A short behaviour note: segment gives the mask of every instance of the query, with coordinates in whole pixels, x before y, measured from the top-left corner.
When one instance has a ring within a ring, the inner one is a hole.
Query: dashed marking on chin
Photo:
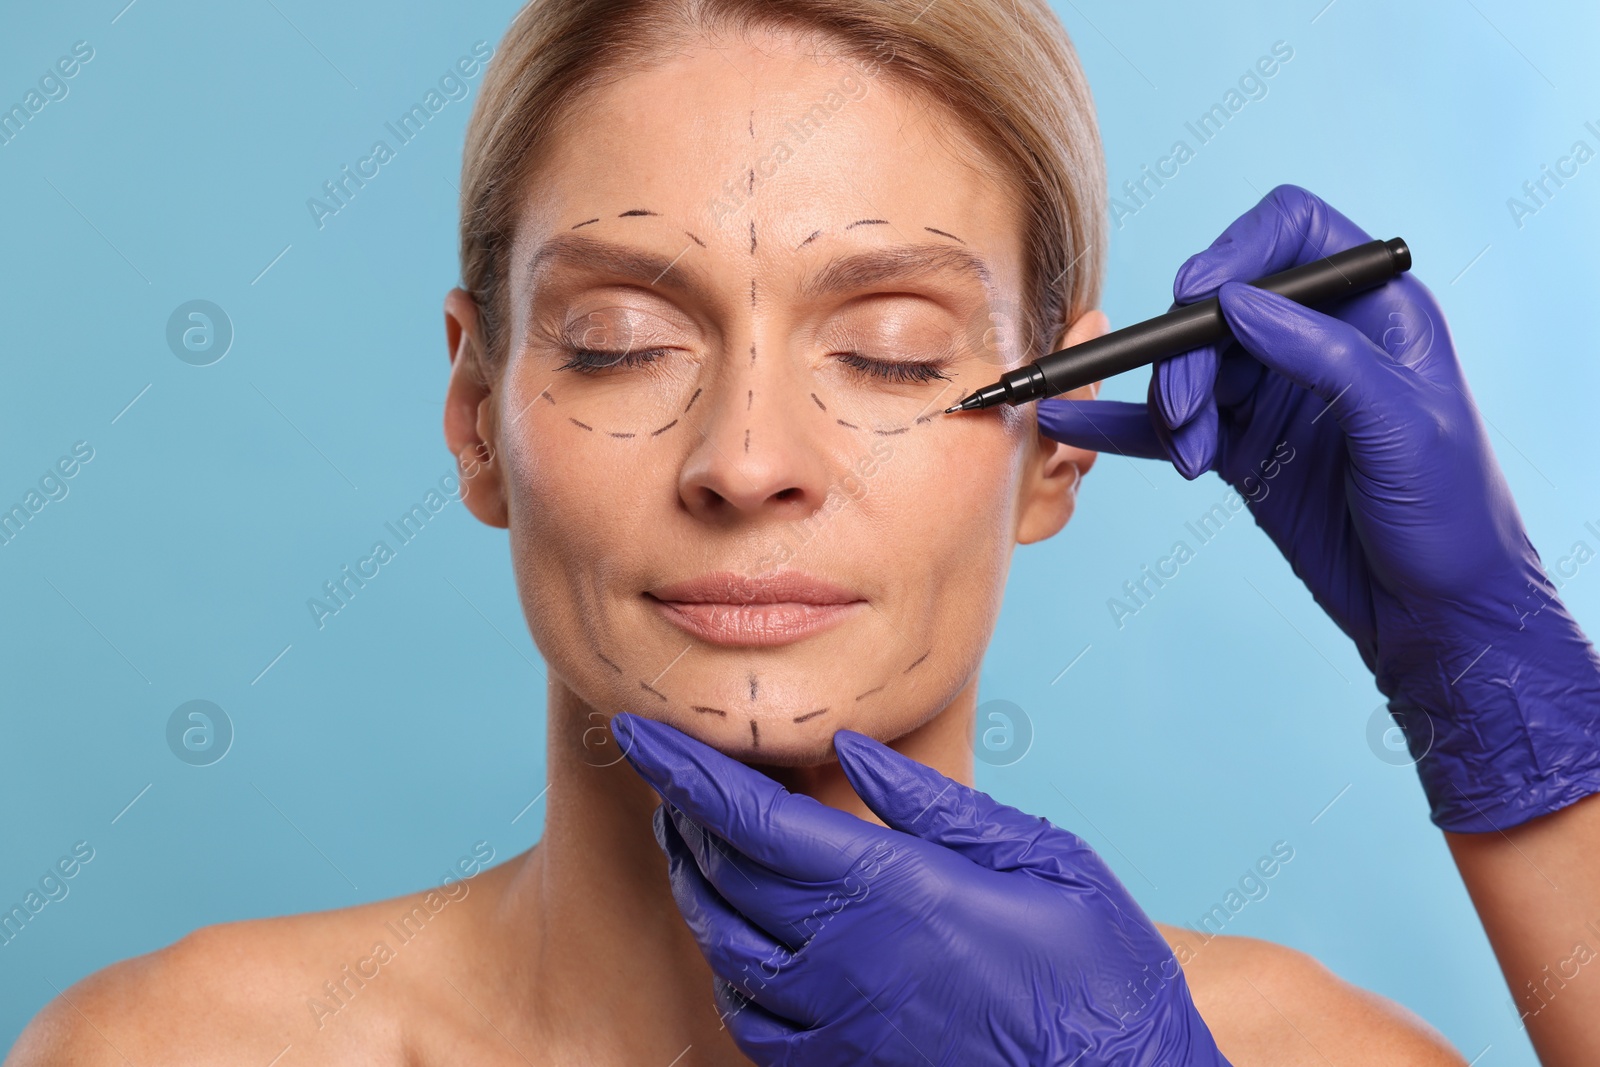
[[[726,710],[707,706],[691,705],[692,710],[698,713],[711,714],[725,718],[727,714]]]
[[[792,721],[797,724],[802,723],[822,715],[826,713],[830,708],[825,707],[797,716],[793,717]]]
[[[622,668],[602,653],[596,651],[597,657],[614,671],[619,674],[623,674]]]
[[[642,689],[654,695],[663,702],[668,702],[668,698],[663,694],[641,679],[639,683]]]
[[[909,665],[902,673],[908,673],[926,660],[931,653],[931,648],[929,651],[924,653]]]
[[[887,686],[883,684],[881,684],[861,694],[857,695],[854,699],[858,701],[881,691]]]
[[[758,679],[756,674],[752,673],[748,675],[749,698],[753,702],[757,699],[758,685]]]

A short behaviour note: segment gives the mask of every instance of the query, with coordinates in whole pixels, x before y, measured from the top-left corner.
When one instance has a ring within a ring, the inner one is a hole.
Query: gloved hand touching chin
[[[1522,524],[1463,376],[1443,315],[1429,291],[1410,273],[1318,312],[1243,283],[1371,240],[1363,230],[1303,188],[1278,187],[1178,270],[1173,294],[1180,305],[1216,295],[1236,341],[1193,351],[1156,364],[1146,402],[1048,400],[1038,403],[1041,432],[1055,440],[1088,449],[1170,460],[1187,479],[1214,469],[1245,498],[1251,512],[1322,606],[1354,642],[1408,739],[1436,824],[1449,831],[1480,832],[1514,826],[1600,791],[1600,659],[1557,597]]]
[[[1079,837],[964,786],[858,733],[838,731],[834,747],[854,790],[888,829],[787,790],[769,778],[664,724],[622,713],[611,726],[632,765],[665,800],[655,814],[656,839],[668,856],[673,897],[715,973],[719,1009],[740,1049],[758,1064],[805,1067],[861,1063],[915,1067],[1019,1067],[1175,1064],[1226,1067],[1193,1003],[1183,973],[1165,940],[1096,853]]]

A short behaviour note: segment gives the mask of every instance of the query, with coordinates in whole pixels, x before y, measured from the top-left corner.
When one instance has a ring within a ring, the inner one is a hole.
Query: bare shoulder
[[[1196,1007],[1211,1029],[1223,1054],[1237,1067],[1259,1065],[1278,1067],[1385,1064],[1395,1067],[1464,1067],[1466,1060],[1433,1027],[1401,1005],[1344,981],[1313,957],[1282,945],[1247,937],[1217,935],[1203,942],[1191,931],[1158,923],[1184,970]]]
[[[427,997],[418,997],[412,975],[426,968],[394,966],[396,959],[426,960],[458,951],[448,914],[453,898],[439,891],[427,891],[377,902],[322,912],[226,923],[201,928],[162,949],[110,965],[62,991],[29,1023],[3,1067],[49,1067],[156,1062],[182,1067],[190,1064],[275,1063],[292,1047],[294,1063],[397,1064],[406,1062],[406,1025],[426,1016]]]

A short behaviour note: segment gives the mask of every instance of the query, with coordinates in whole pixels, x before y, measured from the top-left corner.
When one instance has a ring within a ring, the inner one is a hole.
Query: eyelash
[[[623,352],[588,349],[565,345],[564,350],[570,358],[558,370],[575,370],[589,375],[618,367],[635,367],[649,364],[669,350],[662,348]]]
[[[944,362],[910,362],[873,360],[854,352],[840,353],[840,361],[857,371],[880,379],[897,383],[921,383],[933,380],[950,380],[949,376],[943,373]]]
[[[897,383],[920,383],[936,380],[950,380],[949,376],[943,373],[943,364],[935,362],[875,361],[852,351],[839,354],[840,361],[860,373],[882,380]],[[564,348],[569,360],[559,370],[575,370],[581,373],[592,374],[618,367],[638,367],[652,362],[669,350],[660,348],[625,352],[617,352],[568,346]]]

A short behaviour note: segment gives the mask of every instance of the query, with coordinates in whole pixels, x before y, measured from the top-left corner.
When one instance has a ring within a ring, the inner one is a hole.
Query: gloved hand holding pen
[[[1146,404],[1096,400],[1048,400],[1038,403],[1041,432],[1082,448],[1170,460],[1188,479],[1213,469],[1248,498],[1251,511],[1317,600],[1357,647],[1407,735],[1437,826],[1468,833],[1509,828],[1600,791],[1600,659],[1559,600],[1524,530],[1465,382],[1442,312],[1429,291],[1410,273],[1319,312],[1242,283],[1371,240],[1368,234],[1309,192],[1288,184],[1277,188],[1178,271],[1173,294],[1180,304],[1216,296],[1237,342],[1199,349],[1156,364]],[[1254,491],[1264,473],[1274,478],[1270,495]]]
[[[666,801],[655,813],[656,838],[667,855],[674,898],[715,974],[719,1010],[742,1051],[760,1064],[827,1067],[842,1064],[1036,1067],[1097,1064],[1226,1066],[1193,1002],[1183,972],[1165,940],[1097,854],[1077,836],[971,789],[858,733],[837,731],[835,749],[853,788],[888,829],[784,789],[771,779],[662,723],[622,713],[611,727],[632,765]]]

